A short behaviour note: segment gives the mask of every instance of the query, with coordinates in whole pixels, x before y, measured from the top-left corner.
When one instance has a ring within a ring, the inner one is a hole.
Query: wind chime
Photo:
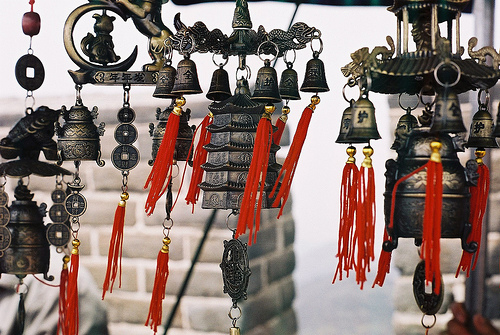
[[[237,0],[232,23],[233,31],[229,38],[218,29],[208,30],[204,23],[197,22],[190,28],[180,21],[180,13],[174,17],[175,35],[161,21],[162,0],[135,2],[128,0],[92,1],[77,8],[69,16],[64,27],[64,45],[71,60],[81,68],[69,72],[77,87],[77,103],[68,111],[62,108],[66,124],[59,128],[58,161],[74,160],[77,170],[73,182],[68,185],[75,203],[84,203],[78,174],[80,160],[95,160],[102,166],[98,143],[104,125],[91,129],[95,132],[82,137],[77,131],[71,132],[73,124],[89,123],[97,116],[97,107],[90,111],[81,104],[80,91],[85,84],[124,86],[124,103],[119,111],[115,139],[119,145],[113,150],[111,161],[122,174],[122,191],[115,215],[108,254],[108,267],[103,285],[103,299],[108,291],[112,292],[115,281],[121,278],[121,251],[126,203],[130,195],[126,192],[129,173],[139,162],[139,153],[132,144],[137,138],[137,130],[132,124],[136,114],[130,106],[130,92],[134,85],[155,85],[153,97],[171,101],[164,110],[156,109],[157,124],[150,124],[150,135],[153,136],[151,170],[143,188],[149,188],[145,210],[148,215],[153,213],[158,202],[165,195],[165,219],[162,221],[163,239],[158,253],[157,266],[149,313],[145,324],[156,333],[162,317],[162,302],[169,272],[168,264],[173,224],[172,211],[178,199],[173,200],[172,180],[180,169],[177,162],[186,161],[184,172],[192,165],[191,179],[185,200],[193,208],[204,190],[201,208],[230,209],[232,214],[228,217],[228,228],[232,231],[232,239],[225,242],[221,265],[225,291],[233,299],[229,315],[232,321],[230,332],[233,335],[241,333],[236,324],[241,315],[238,301],[245,297],[251,271],[248,265],[247,245],[237,238],[249,231],[248,245],[256,242],[261,208],[282,208],[287,200],[293,177],[313,112],[320,100],[317,93],[328,92],[323,62],[318,58],[322,51],[321,32],[303,23],[295,23],[288,31],[277,29],[267,32],[262,26],[254,32],[246,0]],[[304,82],[299,90],[314,93],[310,103],[304,110],[288,155],[283,166],[276,162],[276,154],[290,109],[289,100],[300,100],[297,72],[293,68],[297,50],[305,48],[309,43],[314,57],[307,64]],[[149,39],[148,51],[154,63],[144,65],[142,71],[128,71],[136,60],[137,48],[124,60],[115,53],[112,35],[114,17],[107,14],[111,11],[126,21],[130,17],[136,28]],[[212,60],[216,66],[206,98],[212,101],[209,111],[199,126],[190,126],[189,95],[202,93],[192,53],[212,53]],[[89,33],[80,40],[80,49],[75,46],[74,30],[81,17],[93,12],[95,34]],[[248,82],[251,71],[245,60],[249,55],[257,55],[265,65],[257,72],[255,90],[251,94]],[[224,68],[230,56],[237,56],[236,88],[233,95],[229,86],[229,76]],[[288,68],[283,72],[280,83],[271,62],[282,56]],[[273,126],[272,116],[275,104],[285,100],[282,114]],[[78,216],[84,213],[67,207],[71,222],[78,222]],[[183,57],[175,69],[171,64],[175,50]],[[72,227],[75,240],[71,257],[78,254],[77,229]],[[229,217],[238,216],[237,228],[229,228]]]
[[[341,208],[338,249],[338,263],[333,282],[353,270],[356,274],[356,279],[362,288],[374,257],[375,194],[371,158],[373,151],[369,141],[380,138],[375,118],[375,108],[368,98],[368,93],[401,94],[416,95],[425,108],[418,118],[411,114],[418,106],[401,106],[405,112],[398,122],[395,132],[395,141],[391,148],[397,152],[397,159],[389,159],[386,163],[384,203],[385,225],[383,246],[378,265],[377,275],[373,284],[382,286],[389,270],[392,251],[398,247],[398,238],[414,238],[422,262],[416,266],[413,282],[413,290],[417,304],[423,313],[422,324],[427,332],[435,324],[436,314],[442,304],[444,291],[440,268],[440,238],[460,238],[463,251],[457,274],[464,270],[467,276],[475,266],[480,245],[481,228],[489,189],[489,171],[483,160],[487,148],[498,148],[495,137],[499,134],[489,110],[489,89],[496,83],[500,75],[498,67],[499,55],[492,47],[486,47],[473,51],[478,39],[472,38],[467,46],[470,58],[462,59],[464,50],[460,45],[460,16],[468,1],[395,1],[389,10],[397,16],[397,42],[396,47],[391,37],[386,37],[389,47],[363,48],[351,54],[353,61],[341,69],[349,80],[345,87],[360,87],[360,98],[349,101],[349,106],[343,113],[338,143],[348,144],[347,153],[349,157],[344,168],[341,191]],[[475,159],[469,160],[463,168],[456,153],[464,150],[464,135],[467,131],[463,123],[458,94],[477,89],[479,110],[474,114],[465,146],[474,149]],[[357,143],[368,143],[363,149],[364,159],[359,170],[354,157]],[[446,23],[448,34],[446,38],[441,36],[439,23]],[[412,36],[416,46],[411,52],[409,45],[410,23]],[[492,57],[494,66],[486,65],[486,54]],[[454,52],[452,36],[453,29],[455,40]]]

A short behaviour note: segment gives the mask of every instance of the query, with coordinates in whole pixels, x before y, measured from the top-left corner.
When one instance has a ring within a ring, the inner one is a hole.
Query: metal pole
[[[471,314],[479,313],[483,316],[486,309],[486,288],[485,284],[487,276],[487,265],[486,261],[487,245],[487,237],[489,230],[489,211],[487,208],[483,224],[483,231],[481,239],[481,249],[479,253],[476,268],[466,280],[466,288],[465,303],[466,307]],[[473,13],[475,20],[475,34],[480,44],[478,47],[493,45],[494,33],[494,19],[495,5],[494,0],[474,0],[473,6]],[[477,92],[470,92],[470,98],[473,108],[473,113],[477,108]],[[490,163],[490,156],[488,152],[484,159],[486,164]]]

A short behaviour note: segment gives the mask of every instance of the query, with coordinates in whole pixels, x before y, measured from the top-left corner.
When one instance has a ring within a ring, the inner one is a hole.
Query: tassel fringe
[[[282,110],[282,114],[277,120],[275,125],[277,129],[273,134],[273,141],[276,145],[280,145],[280,142],[288,119],[288,115],[290,112],[290,108],[287,106],[283,106]]]
[[[78,335],[79,327],[79,311],[78,286],[77,284],[79,268],[79,248],[80,242],[77,238],[72,241],[73,247],[71,254],[70,269],[68,275],[67,303],[67,319],[66,321],[68,334],[73,335]]]
[[[66,254],[63,258],[63,267],[61,271],[59,289],[59,317],[57,327],[57,335],[69,335],[67,327],[67,305],[68,273],[68,262],[70,261],[70,257]]]

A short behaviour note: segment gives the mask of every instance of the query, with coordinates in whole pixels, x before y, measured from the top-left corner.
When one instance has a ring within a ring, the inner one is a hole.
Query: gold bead
[[[350,146],[346,149],[346,153],[347,153],[349,157],[346,163],[355,163],[355,161],[356,161],[354,157],[357,151],[355,147],[351,146]]]
[[[169,245],[171,243],[171,239],[168,237],[164,237],[162,241],[164,245]]]
[[[442,145],[440,142],[436,141],[432,141],[430,145],[431,149],[430,161],[436,162],[437,163],[441,163],[441,157],[439,152],[442,146]]]
[[[371,157],[373,155],[374,151],[372,147],[370,146],[365,146],[363,149],[363,153],[365,156],[366,157]]]
[[[73,247],[78,248],[80,246],[80,242],[79,240],[75,238],[72,242]]]
[[[71,258],[67,255],[64,255],[62,259],[65,266],[67,263],[69,263],[70,259]]]
[[[129,199],[129,195],[128,192],[122,192],[121,197],[120,195],[121,199],[121,200],[125,201]]]
[[[368,168],[372,168],[372,161],[371,156],[372,156],[374,152],[373,148],[369,146],[365,146],[363,149],[363,153],[365,157],[362,163],[361,164],[362,167]]]
[[[275,109],[276,109],[274,105],[270,104],[266,105],[265,104],[265,108],[263,117],[265,117],[270,118],[273,113],[274,113]]]
[[[315,105],[319,104],[321,100],[319,96],[315,95],[311,97],[311,104],[315,106]]]
[[[289,114],[290,112],[290,107],[288,106],[283,106],[282,109],[282,114],[285,115]]]
[[[185,105],[186,101],[184,97],[178,97],[177,99],[176,97],[175,105],[179,107],[181,107]]]

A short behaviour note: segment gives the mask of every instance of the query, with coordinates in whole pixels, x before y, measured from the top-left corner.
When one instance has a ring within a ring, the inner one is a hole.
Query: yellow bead
[[[121,197],[120,195],[121,199],[121,200],[125,201],[129,199],[129,195],[128,192],[122,192]]]

